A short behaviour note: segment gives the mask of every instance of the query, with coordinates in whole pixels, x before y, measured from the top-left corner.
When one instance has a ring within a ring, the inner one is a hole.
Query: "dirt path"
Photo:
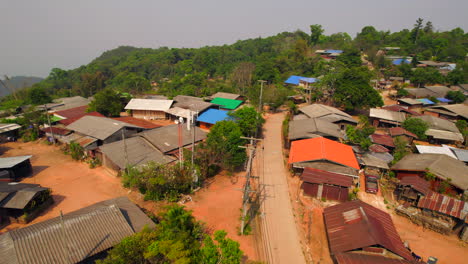
[[[288,190],[287,178],[288,176],[283,160],[281,134],[282,121],[284,120],[284,114],[280,113],[271,115],[267,118],[264,128],[264,149],[263,154],[264,160],[263,173],[260,173],[261,181],[265,187],[265,199],[262,205],[262,234],[268,263],[291,263],[300,264],[305,262],[294,217]]]

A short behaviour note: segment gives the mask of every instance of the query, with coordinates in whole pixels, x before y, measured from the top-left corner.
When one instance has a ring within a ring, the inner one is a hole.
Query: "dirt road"
[[[287,179],[288,175],[284,164],[282,150],[281,133],[282,122],[284,119],[284,114],[280,113],[268,116],[264,128],[264,139],[263,144],[264,148],[263,152],[264,162],[263,166],[264,170],[260,175],[260,181],[265,185],[265,199],[262,205],[262,233],[266,255],[268,262],[272,264],[279,263],[293,263],[298,264],[305,263],[304,257],[299,240],[298,232],[294,218],[288,190]]]

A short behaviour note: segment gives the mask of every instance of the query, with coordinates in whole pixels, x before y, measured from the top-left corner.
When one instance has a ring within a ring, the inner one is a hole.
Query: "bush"
[[[84,156],[84,149],[79,144],[75,142],[71,142],[69,148],[72,159],[77,160],[83,160]]]
[[[429,126],[426,122],[421,119],[417,118],[408,118],[403,122],[402,126],[407,130],[417,135],[419,139],[424,140],[428,139],[425,133],[428,130]]]

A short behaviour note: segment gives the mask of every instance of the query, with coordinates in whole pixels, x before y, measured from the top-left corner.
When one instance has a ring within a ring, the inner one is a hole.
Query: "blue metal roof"
[[[396,59],[392,61],[393,66],[394,65],[409,64],[412,62],[406,59]]]
[[[303,81],[309,83],[313,83],[317,82],[317,80],[316,78],[312,78],[308,77],[298,76],[293,75],[291,76],[284,82],[288,84],[299,85],[300,81]]]
[[[341,50],[335,50],[331,49],[329,50],[325,50],[326,53],[331,53],[329,54],[336,53],[340,54],[344,52]]]
[[[206,123],[210,124],[214,124],[219,121],[228,120],[232,119],[231,118],[228,114],[229,111],[220,110],[216,109],[209,109],[207,110],[198,116],[197,121]]]
[[[419,99],[415,99],[421,102],[425,105],[431,105],[435,104],[435,103],[426,98],[423,98]]]
[[[452,102],[452,100],[440,97],[441,98],[437,98],[437,99],[439,102],[448,103]]]

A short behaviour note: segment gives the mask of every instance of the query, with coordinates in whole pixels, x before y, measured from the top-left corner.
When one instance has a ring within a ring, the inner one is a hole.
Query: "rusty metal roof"
[[[301,179],[305,182],[321,184],[325,183],[326,184],[336,185],[341,186],[348,187],[352,186],[353,182],[352,177],[347,176],[326,171],[313,168],[310,168],[306,167],[303,172],[301,176]]]
[[[448,215],[464,220],[468,214],[468,204],[464,202],[451,197],[446,196],[432,191],[430,191],[427,195],[421,198],[418,203],[418,207],[427,209],[439,212]]]
[[[132,224],[136,222],[141,221],[151,224],[151,220],[124,196],[93,205],[68,214],[63,216],[63,221],[58,217],[23,228],[10,231],[0,235],[0,264],[23,263],[27,264],[44,263],[55,263],[60,264],[77,263],[114,246],[124,238],[143,228],[140,223],[136,229]]]
[[[414,138],[418,138],[417,135],[416,135],[401,127],[391,127],[393,128],[389,128],[389,133],[392,137],[401,136],[399,135],[404,135],[409,136]]]
[[[387,147],[391,147],[393,148],[395,147],[392,136],[387,135],[375,134],[373,134],[369,136],[372,142],[373,143],[382,145]]]
[[[430,191],[430,183],[427,181],[418,176],[406,176],[408,177],[404,177],[401,179],[399,184],[403,186],[410,186],[414,189],[425,195],[429,193]]]
[[[383,211],[365,203],[359,200],[352,201],[329,207],[324,209],[324,217],[327,235],[329,240],[330,252],[334,254],[346,252],[370,246],[380,246],[407,260],[413,260],[409,250],[403,244],[396,230],[392,220],[389,214]]]
[[[412,261],[396,259],[388,258],[381,256],[350,253],[339,253],[335,255],[335,257],[337,264],[377,264],[375,263],[382,264],[411,264],[422,263],[420,262]]]
[[[390,152],[390,150],[381,145],[376,144],[372,144],[369,148],[372,152],[381,153],[386,153]]]

